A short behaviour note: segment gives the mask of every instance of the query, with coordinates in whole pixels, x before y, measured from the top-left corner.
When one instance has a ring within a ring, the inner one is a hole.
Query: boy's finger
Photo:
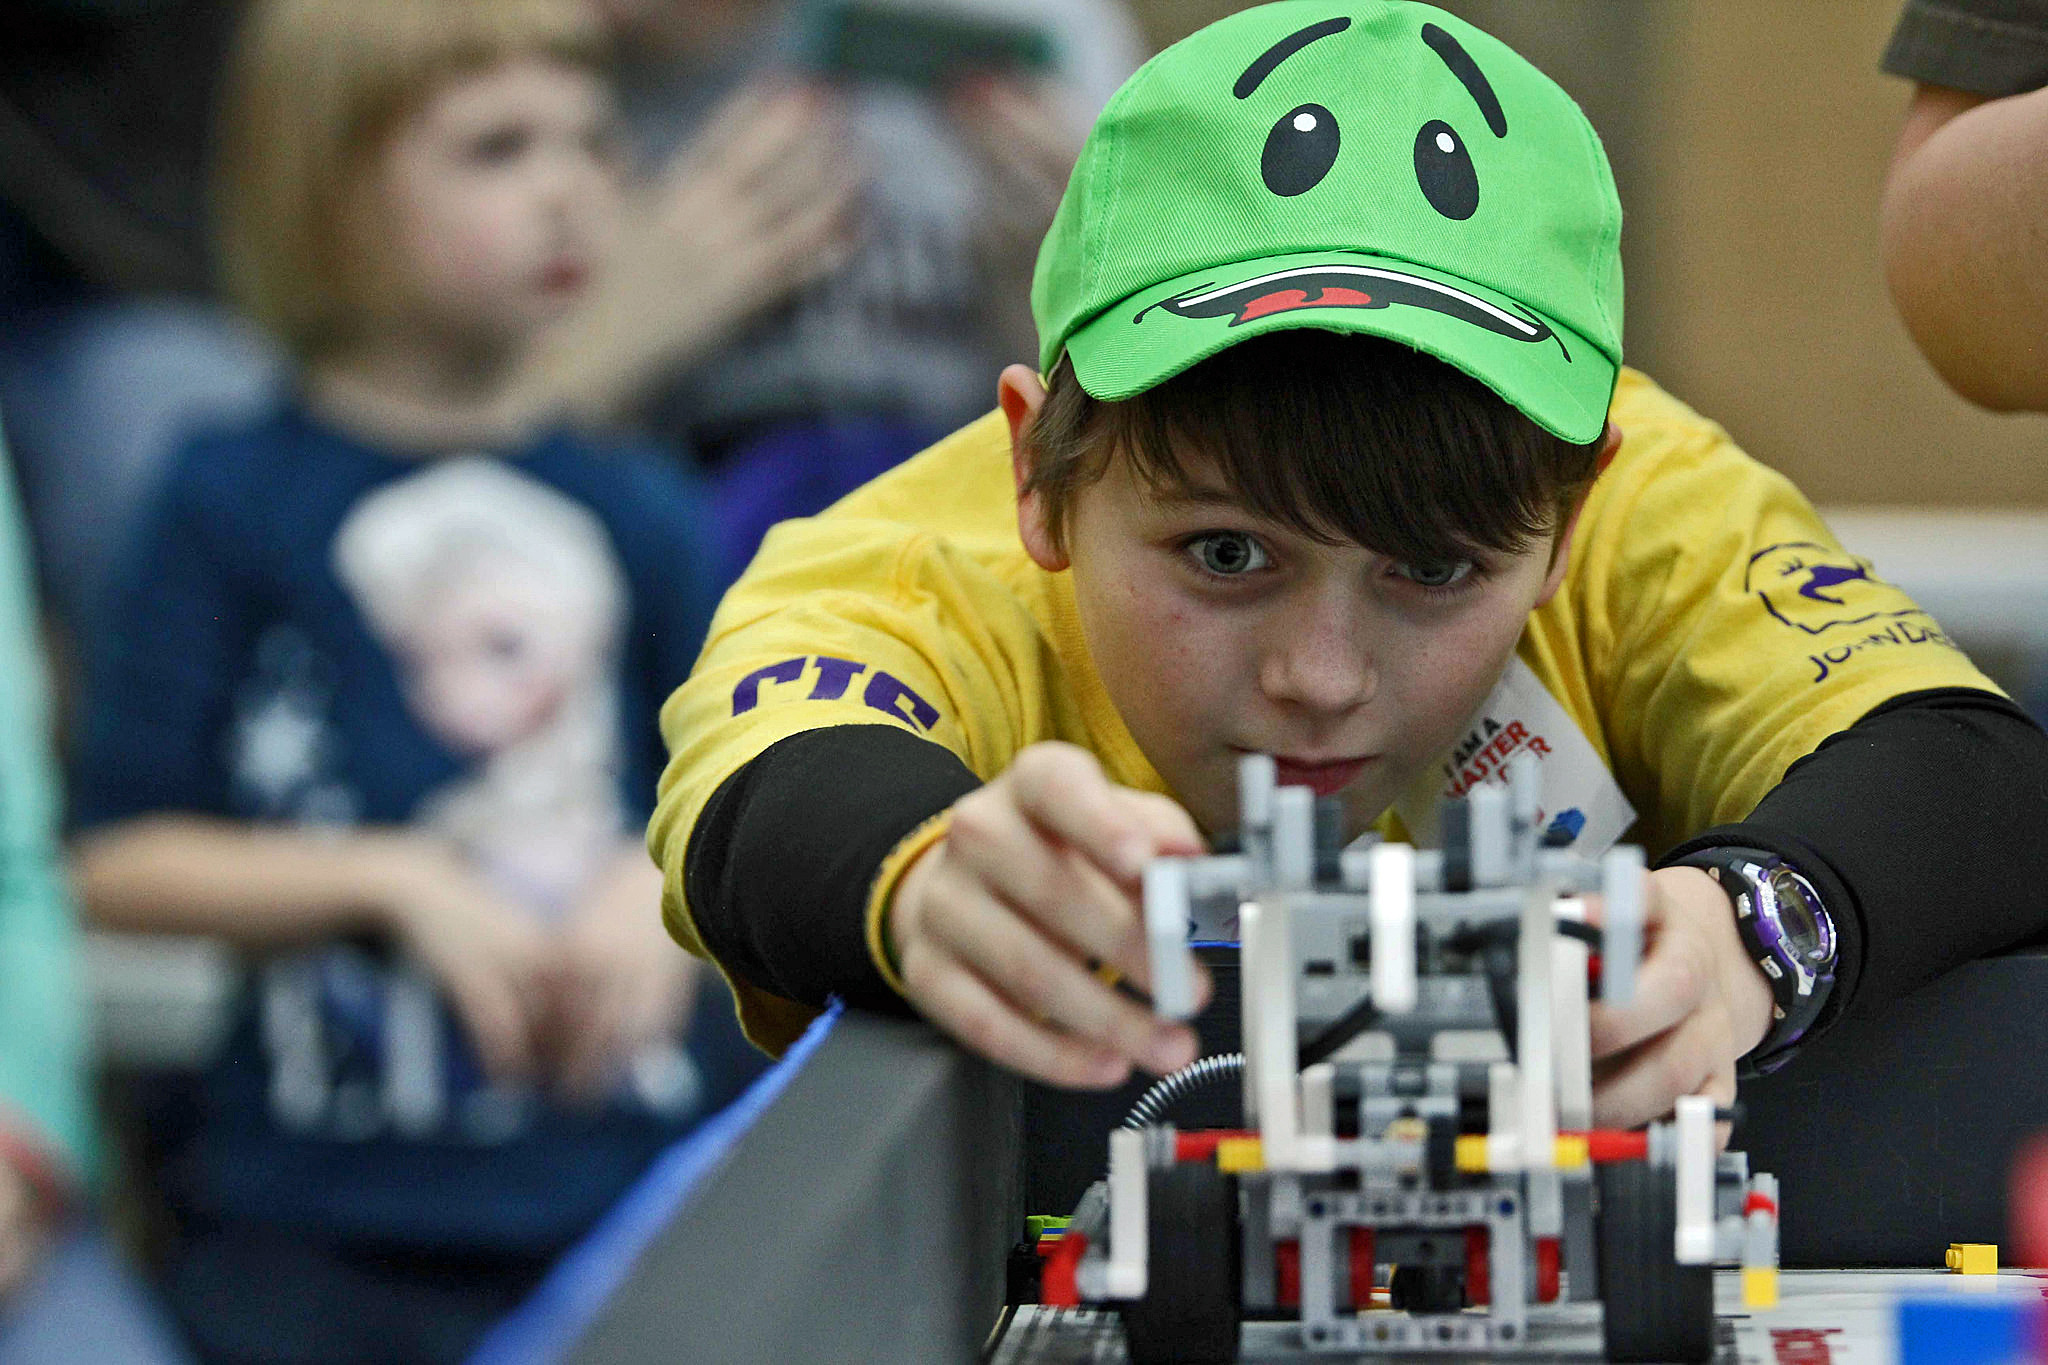
[[[1018,806],[1032,823],[1062,842],[1074,847],[1118,880],[1133,881],[1141,877],[1143,864],[1156,850],[1150,826],[1134,816],[1092,754],[1072,745],[1045,742],[1022,751],[1005,777],[1012,784]]]
[[[949,852],[978,885],[1019,910],[1077,958],[1103,962],[1142,982],[1149,980],[1140,919],[1133,900],[1085,857],[1064,844],[1051,844],[1014,803],[988,788],[957,803],[947,841]]]
[[[1130,1074],[1129,1060],[1100,1046],[1029,1019],[983,981],[957,963],[935,964],[920,973],[921,981],[909,981],[910,963],[906,963],[906,983],[912,985],[919,1005],[927,1016],[971,1051],[1012,1070],[1047,1083],[1072,1089],[1105,1089],[1122,1083]]]
[[[1133,819],[1145,827],[1150,834],[1155,854],[1194,856],[1207,852],[1207,846],[1191,815],[1180,804],[1169,797],[1154,793],[1124,790],[1116,793],[1117,798]]]
[[[1704,998],[1710,977],[1698,954],[1689,950],[1690,941],[1681,935],[1663,935],[1654,945],[1640,967],[1635,994],[1630,1004],[1618,1007],[1595,1001],[1589,1011],[1592,1056],[1598,1058],[1616,1054],[1672,1028],[1694,1011]]]
[[[1009,908],[978,891],[951,897],[945,913],[928,917],[926,930],[948,954],[987,981],[1023,1011],[1159,1074],[1192,1062],[1195,1052],[1192,1032],[1181,1025],[1164,1022],[1105,982]]]
[[[1701,1092],[1715,1071],[1715,1059],[1697,1030],[1680,1028],[1669,1031],[1641,1045],[1606,1069],[1596,1069],[1593,1097],[1595,1126],[1605,1128],[1632,1128],[1669,1115],[1678,1097]]]

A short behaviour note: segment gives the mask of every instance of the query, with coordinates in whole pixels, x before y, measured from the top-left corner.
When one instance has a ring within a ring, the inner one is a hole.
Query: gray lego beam
[[[958,1362],[976,1360],[1002,1312],[1006,1253],[1021,1229],[1018,1085],[989,1065],[967,1057],[923,1024],[849,1012],[717,1170],[656,1239],[569,1358],[573,1365],[621,1365],[686,1360],[755,1365],[828,1358],[836,1362]]]

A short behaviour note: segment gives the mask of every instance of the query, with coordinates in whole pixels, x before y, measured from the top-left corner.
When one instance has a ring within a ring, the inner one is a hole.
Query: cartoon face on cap
[[[1301,309],[1417,307],[1431,309],[1515,340],[1537,343],[1556,337],[1546,323],[1523,310],[1495,305],[1465,289],[1393,267],[1327,263],[1286,268],[1223,287],[1198,289],[1150,305],[1188,319],[1227,318],[1230,326]],[[1386,186],[1351,183],[1385,170],[1379,159],[1356,154],[1345,159],[1343,120],[1326,105],[1312,100],[1287,110],[1269,129],[1257,164],[1261,183],[1276,199],[1287,200],[1308,194],[1336,176],[1333,193],[1384,193]],[[1416,111],[1412,158],[1416,191],[1427,206],[1448,221],[1463,222],[1479,213],[1483,191],[1472,154],[1457,128],[1435,113],[1432,100]],[[1506,139],[1507,119],[1491,82],[1458,39],[1436,23],[1424,22],[1416,35],[1470,96],[1469,123],[1481,119],[1494,138]],[[1236,100],[1247,100],[1292,57],[1317,43],[1339,38],[1353,26],[1350,17],[1337,17],[1306,26],[1274,43],[1248,66],[1231,91]],[[1385,131],[1378,126],[1359,131],[1367,137]],[[1349,88],[1331,95],[1338,103]]]
[[[1083,385],[1098,398],[1126,397],[1250,335],[1300,325],[1370,333],[1404,341],[1466,370],[1550,428],[1580,440],[1597,436],[1619,357],[1619,208],[1598,142],[1570,97],[1497,40],[1428,5],[1363,1],[1346,6],[1294,0],[1236,14],[1167,51],[1121,91],[1095,130],[1042,258],[1034,300],[1042,321],[1070,302],[1067,342]],[[1061,255],[1079,249],[1078,273]]]

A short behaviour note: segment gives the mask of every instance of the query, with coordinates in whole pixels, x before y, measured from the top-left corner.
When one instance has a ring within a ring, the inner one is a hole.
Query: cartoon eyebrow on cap
[[[1240,100],[1250,97],[1278,65],[1311,43],[1344,31],[1350,27],[1352,20],[1347,17],[1339,17],[1304,28],[1276,43],[1248,67],[1233,88],[1233,94]]]
[[[1479,107],[1490,129],[1496,137],[1505,137],[1506,121],[1504,111],[1491,85],[1467,51],[1451,34],[1433,23],[1426,23],[1421,30],[1421,38],[1443,61],[1452,73],[1467,89]]]

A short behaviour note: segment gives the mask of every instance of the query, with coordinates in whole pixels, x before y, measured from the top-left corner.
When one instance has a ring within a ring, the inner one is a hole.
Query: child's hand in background
[[[532,913],[494,892],[447,843],[430,835],[401,831],[379,836],[380,900],[396,938],[421,960],[452,1001],[485,1070],[496,1081],[531,1077],[536,1067],[543,967],[551,950]]]
[[[930,1019],[973,1051],[1034,1078],[1071,1087],[1108,1087],[1122,1082],[1134,1066],[1165,1073],[1194,1060],[1197,1044],[1191,1029],[1159,1018],[1097,976],[1091,964],[1105,964],[1142,989],[1149,985],[1140,900],[1143,865],[1156,854],[1198,854],[1205,848],[1191,817],[1169,798],[1115,786],[1092,755],[1066,743],[1043,743],[1025,749],[1002,776],[954,803],[949,831],[905,872],[891,901],[886,930],[910,1000]]]
[[[545,1068],[551,1081],[568,1097],[595,1102],[611,1089],[634,1056],[652,1044],[677,1037],[694,1006],[702,964],[668,937],[660,911],[662,875],[637,840],[622,847],[550,945],[548,1025],[544,1041]]]

